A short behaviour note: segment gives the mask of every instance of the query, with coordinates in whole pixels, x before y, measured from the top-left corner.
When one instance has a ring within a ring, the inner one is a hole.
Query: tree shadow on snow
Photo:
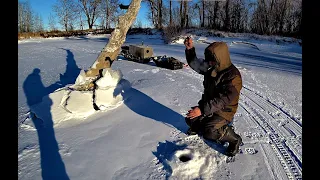
[[[55,91],[55,90],[75,81],[77,75],[79,74],[80,70],[76,64],[74,58],[73,54],[70,50],[66,50],[67,52],[67,56],[66,60],[67,62],[66,71],[62,76],[60,73],[60,80],[57,82],[47,87],[46,88],[42,82],[40,74],[41,70],[37,68],[34,69],[32,73],[28,75],[23,84],[23,88],[27,101],[27,103],[30,109],[35,105],[42,102],[41,107],[42,114],[46,114],[45,119],[40,119],[34,116],[32,118],[33,123],[37,131],[39,143],[41,162],[42,175],[42,179],[47,180],[69,180],[64,163],[59,152],[59,146],[55,136],[52,117],[50,110],[51,110],[52,101],[47,95]]]
[[[121,93],[122,96],[124,100],[124,104],[133,111],[138,114],[142,116],[150,118],[156,121],[158,121],[170,126],[170,125],[179,130],[183,132],[186,132],[187,128],[187,126],[182,115],[154,100],[150,97],[142,92],[134,88],[131,88],[127,90],[122,92],[118,89],[117,88],[114,92],[114,97]],[[129,84],[131,83],[124,79],[122,79],[120,83],[123,84]]]

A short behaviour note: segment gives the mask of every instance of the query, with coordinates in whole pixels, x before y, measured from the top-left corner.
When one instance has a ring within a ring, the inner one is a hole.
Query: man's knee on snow
[[[187,124],[189,127],[196,126],[201,126],[201,119],[203,118],[199,117],[193,118],[193,119],[185,117],[185,120]]]
[[[197,133],[203,130],[202,129],[201,118],[199,117],[197,117],[193,119],[187,118],[185,118],[185,120],[188,126],[190,127],[188,131],[190,130],[191,131],[195,133]]]
[[[203,135],[204,138],[208,140],[216,141],[219,140],[220,136],[221,138],[221,135],[218,129],[216,129],[212,127],[213,128],[205,128]]]
[[[186,123],[190,128],[192,123],[190,122],[192,122],[191,119],[186,117],[185,120]]]

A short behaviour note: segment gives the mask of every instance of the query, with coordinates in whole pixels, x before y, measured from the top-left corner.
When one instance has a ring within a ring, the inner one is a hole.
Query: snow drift
[[[83,69],[80,73],[74,85],[67,86],[59,89],[52,93],[44,97],[40,103],[34,105],[30,108],[32,113],[33,113],[45,123],[52,120],[53,124],[56,125],[64,121],[72,119],[84,119],[96,112],[94,108],[93,103],[95,103],[100,110],[104,111],[108,110],[113,109],[119,106],[123,103],[123,98],[121,94],[126,89],[130,88],[130,84],[126,83],[129,81],[121,81],[123,75],[120,70],[113,70],[110,68],[103,70],[102,77],[98,80],[96,82],[97,87],[94,95],[93,91],[77,91],[71,88],[82,83],[85,81]]]

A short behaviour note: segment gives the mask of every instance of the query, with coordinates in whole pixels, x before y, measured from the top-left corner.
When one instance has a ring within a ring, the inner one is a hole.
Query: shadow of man
[[[62,85],[60,84],[55,83],[45,88],[42,82],[40,74],[40,69],[36,68],[35,68],[32,73],[28,75],[23,84],[23,89],[27,99],[27,103],[29,107],[30,107],[35,104],[37,104],[41,102],[43,97],[53,92],[57,89],[62,87]]]
[[[66,62],[67,62],[65,74],[61,75],[60,73],[60,80],[57,82],[47,87],[43,85],[40,74],[40,69],[36,68],[33,71],[30,75],[28,75],[23,84],[23,88],[27,101],[29,108],[32,109],[32,106],[42,102],[41,107],[42,114],[46,114],[45,119],[40,119],[35,116],[33,116],[32,120],[37,130],[39,142],[41,160],[42,176],[43,180],[69,180],[65,167],[59,152],[59,147],[55,135],[52,118],[51,111],[52,100],[47,95],[64,86],[71,83],[74,83],[81,69],[79,69],[77,65],[72,52],[68,49],[64,49],[67,53]]]
[[[65,166],[60,155],[59,150],[58,144],[56,139],[50,110],[51,109],[52,101],[47,95],[55,89],[60,87],[61,85],[54,84],[48,87],[44,87],[43,82],[42,84],[40,73],[40,69],[35,68],[32,73],[28,76],[24,82],[23,86],[24,92],[26,96],[28,105],[32,110],[32,106],[42,101],[43,100],[44,102],[41,107],[42,112],[46,114],[48,118],[42,120],[34,116],[32,120],[37,130],[39,143],[40,153],[41,158],[42,178],[45,180],[51,180],[55,179],[68,180],[69,178],[66,172]]]
[[[67,52],[66,63],[67,61],[66,70],[64,74],[60,74],[60,83],[64,86],[68,84],[73,84],[78,76],[81,70],[77,65],[75,60],[74,58],[74,54],[68,49],[60,48]]]
[[[124,91],[118,90],[120,89],[115,89],[114,93],[114,97],[121,93],[122,96],[124,100],[124,104],[133,111],[138,114],[142,116],[150,118],[156,121],[162,122],[170,126],[170,125],[179,130],[183,132],[186,132],[187,128],[187,126],[182,115],[154,100],[152,98],[140,91],[131,87]],[[123,79],[118,83],[123,84],[131,84],[127,80]]]

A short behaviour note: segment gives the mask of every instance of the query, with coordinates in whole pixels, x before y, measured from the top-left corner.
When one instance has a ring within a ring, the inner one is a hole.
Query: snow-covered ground
[[[122,77],[118,85],[123,89],[114,95],[115,103],[101,111],[92,111],[90,92],[73,92],[69,99],[73,114],[68,113],[58,105],[66,92],[56,90],[74,83],[81,69],[88,69],[108,41],[109,35],[89,36],[80,37],[41,39],[31,39],[18,42],[18,122],[19,126],[18,137],[18,177],[25,180],[48,179],[74,179],[78,180],[101,179],[272,179],[302,179],[302,65],[301,46],[297,43],[278,43],[265,40],[245,39],[238,37],[219,38],[194,36],[197,55],[201,58],[208,42],[217,41],[224,41],[228,43],[232,61],[239,69],[243,78],[243,88],[241,92],[239,107],[234,120],[235,131],[241,135],[244,143],[234,162],[227,162],[227,157],[220,153],[224,147],[207,141],[197,135],[187,137],[184,133],[187,129],[184,117],[189,108],[197,103],[203,90],[202,83],[203,77],[187,67],[183,69],[173,71],[156,67],[154,63],[140,64],[120,58],[112,64],[112,69],[121,71]],[[155,55],[165,55],[174,57],[185,63],[184,46],[181,40],[165,45],[160,35],[128,35],[125,44],[143,43],[153,47]],[[101,102],[111,98],[110,93],[105,90],[106,98],[98,98]],[[33,116],[43,117],[43,122]],[[240,41],[249,42],[256,46],[249,45]]]

